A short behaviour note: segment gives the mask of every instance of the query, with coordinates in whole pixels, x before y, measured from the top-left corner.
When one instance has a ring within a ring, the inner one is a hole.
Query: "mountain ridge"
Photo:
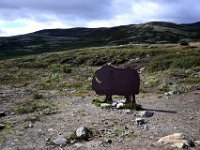
[[[154,22],[156,21],[142,24],[134,24],[111,27],[91,28],[79,27],[67,29],[47,29],[41,30],[31,33],[17,36],[7,37],[0,37],[0,59],[8,58],[16,56],[26,55],[33,54],[37,54],[47,52],[61,51],[79,48],[91,47],[106,46],[120,45],[127,44],[134,44],[143,43],[152,44],[157,43],[161,44],[166,43],[177,43],[183,40],[190,42],[195,42],[200,41],[200,22],[189,24],[179,24],[168,22]]]

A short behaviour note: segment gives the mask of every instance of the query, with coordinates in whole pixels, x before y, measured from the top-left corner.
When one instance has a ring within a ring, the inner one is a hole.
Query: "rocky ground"
[[[2,124],[2,130],[0,127],[0,149],[5,150],[39,150],[48,149],[59,150],[61,149],[66,150],[70,149],[87,150],[97,149],[102,150],[110,149],[108,150],[131,150],[136,149],[140,150],[161,149],[165,150],[170,149],[179,149],[171,146],[171,144],[163,144],[158,142],[159,138],[175,133],[183,133],[191,140],[196,143],[194,147],[189,147],[189,149],[200,149],[199,141],[200,137],[200,91],[194,91],[189,93],[178,95],[171,95],[167,96],[163,94],[142,93],[136,97],[137,103],[142,105],[142,108],[147,111],[154,112],[153,117],[144,117],[144,123],[138,124],[136,122],[136,118],[138,117],[139,111],[123,109],[103,109],[91,103],[96,96],[94,93],[90,93],[83,96],[78,95],[75,90],[62,92],[56,91],[37,91],[44,96],[41,101],[53,102],[57,112],[49,113],[45,113],[41,111],[35,111],[32,113],[18,114],[12,110],[16,101],[25,101],[31,97],[31,92],[20,87],[13,88],[6,86],[0,88],[0,109],[1,113],[0,124]],[[93,136],[87,141],[77,142],[72,140],[68,140],[70,136],[78,128],[84,126],[93,131]],[[116,96],[115,100],[120,100],[120,98]]]

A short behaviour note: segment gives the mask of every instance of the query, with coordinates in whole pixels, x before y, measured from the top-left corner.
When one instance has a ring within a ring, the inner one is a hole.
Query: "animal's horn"
[[[100,84],[103,82],[96,77],[98,76],[95,76],[95,79],[99,85]]]

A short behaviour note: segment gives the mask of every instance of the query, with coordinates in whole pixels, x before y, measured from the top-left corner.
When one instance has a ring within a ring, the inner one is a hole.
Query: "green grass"
[[[91,90],[91,80],[94,74],[94,72],[102,66],[109,62],[119,67],[129,67],[137,69],[145,66],[145,69],[141,75],[141,92],[161,91],[169,89],[168,87],[163,85],[166,79],[178,84],[185,84],[196,85],[199,79],[195,79],[195,74],[198,74],[200,63],[200,48],[193,49],[185,47],[184,49],[180,47],[173,47],[173,45],[167,47],[164,45],[153,45],[149,48],[146,47],[149,45],[140,45],[129,45],[105,47],[89,48],[85,48],[61,52],[51,53],[39,55],[32,55],[15,59],[0,61],[0,82],[5,85],[8,84],[15,85],[19,84],[24,86],[33,84],[36,89],[47,90],[56,90],[75,89],[82,93],[86,93]],[[135,58],[139,58],[138,60],[134,60]],[[176,80],[172,79],[176,77]]]
[[[130,109],[141,110],[142,108],[143,107],[139,104],[135,103],[125,103],[125,105],[121,108],[124,109]]]
[[[25,99],[27,100],[22,100],[14,103],[13,109],[16,114],[23,114],[36,112],[41,111],[45,113],[43,114],[51,114],[51,112],[54,112],[56,108],[54,104],[51,102],[47,102],[43,100],[27,99],[29,100]]]
[[[97,99],[93,99],[92,101],[92,105],[93,104],[98,107],[100,107],[102,103],[105,103],[101,100]]]
[[[8,135],[12,133],[13,126],[9,123],[4,124],[5,126],[5,128],[1,131],[0,132],[0,146],[4,140],[5,140]]]

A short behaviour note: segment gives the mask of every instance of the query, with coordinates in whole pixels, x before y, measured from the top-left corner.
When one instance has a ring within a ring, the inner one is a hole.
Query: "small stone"
[[[126,103],[126,100],[124,99],[122,100],[120,100],[119,103]]]
[[[147,130],[149,129],[148,125],[144,125],[144,129]]]
[[[3,130],[5,127],[5,125],[1,124],[0,125],[0,130]]]
[[[154,114],[154,112],[146,111],[140,111],[138,115],[141,117],[152,117]]]
[[[0,113],[0,117],[2,117],[6,116],[6,115],[5,111],[1,111]]]
[[[15,112],[11,112],[11,115],[15,115]]]
[[[190,120],[195,119],[192,117],[190,117]]]
[[[45,142],[49,142],[50,140],[50,138],[46,138],[45,141]]]
[[[145,119],[143,118],[136,118],[136,120],[135,120],[138,126],[139,125],[144,124],[145,123]]]
[[[114,102],[110,105],[113,107],[116,107],[118,103],[119,102]]]
[[[173,91],[169,91],[168,93],[169,95],[173,95],[175,93]]]
[[[112,105],[107,103],[103,103],[99,106],[102,108],[110,108],[111,106]]]
[[[54,140],[53,141],[54,144],[59,146],[66,145],[67,144],[67,140],[66,139],[62,137],[59,137]]]
[[[117,104],[116,107],[118,109],[123,108],[124,104],[124,103],[121,102]]]
[[[30,122],[28,126],[30,128],[34,127],[33,126],[32,122]]]
[[[123,112],[121,113],[130,114],[133,112],[129,109],[125,109],[121,111]]]
[[[112,140],[110,139],[106,139],[105,141],[106,143],[111,144],[112,142]]]
[[[87,135],[87,129],[84,127],[79,127],[76,131],[76,136],[78,137],[82,137]]]
[[[184,143],[186,146],[191,147],[195,146],[194,142],[192,140],[186,139],[184,142]]]
[[[164,95],[169,96],[170,96],[169,92],[165,92]]]
[[[50,132],[54,132],[54,129],[52,128],[50,128],[46,131]]]
[[[194,142],[196,146],[197,145],[200,146],[200,140]]]

